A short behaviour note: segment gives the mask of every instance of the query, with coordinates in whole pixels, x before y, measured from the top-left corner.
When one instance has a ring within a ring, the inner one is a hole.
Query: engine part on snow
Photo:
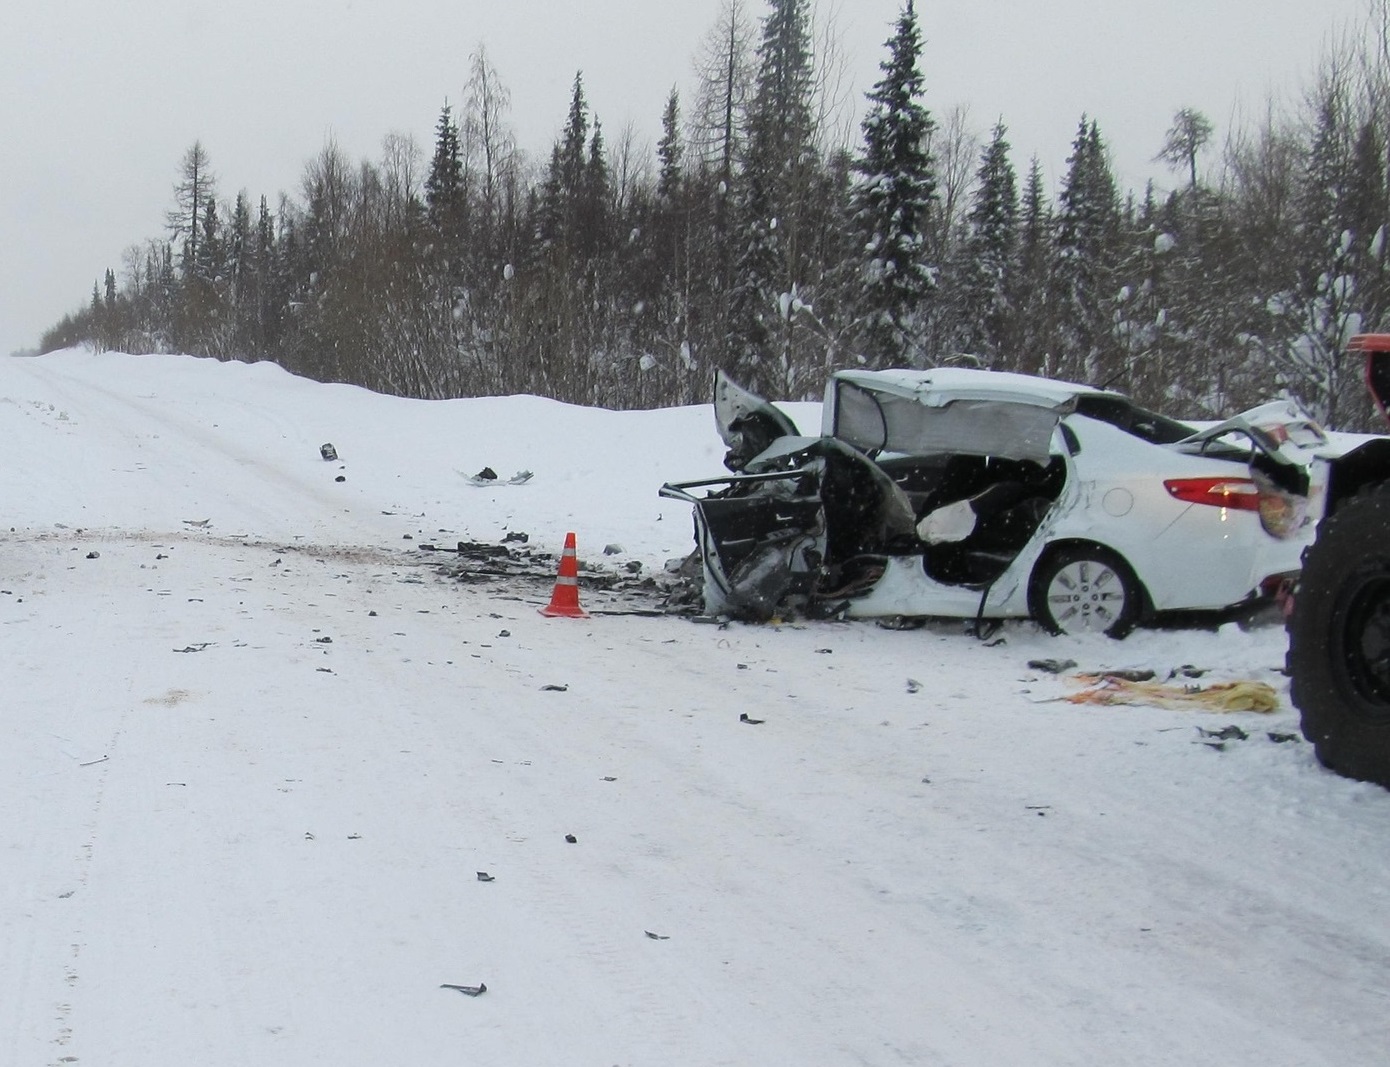
[[[1224,741],[1229,740],[1248,740],[1249,734],[1234,723],[1217,730],[1211,730],[1201,727],[1196,728],[1199,734],[1203,737]]]
[[[489,873],[484,871],[477,871],[477,880],[480,882],[490,882],[495,881],[495,877]]]
[[[759,725],[765,723],[766,719],[759,719],[750,717],[747,713],[740,713],[740,722],[752,725]]]
[[[330,443],[325,443],[320,446],[320,452],[321,458],[325,461],[337,461],[339,457],[334,445]]]
[[[644,931],[646,937],[653,940],[668,940],[670,939],[669,935],[662,935],[649,930]]]
[[[767,621],[773,617],[795,583],[794,562],[797,549],[804,544],[798,535],[760,546],[743,559],[730,573],[728,587],[714,603],[719,611],[755,621]],[[712,607],[708,587],[706,593],[706,608]]]
[[[471,997],[476,997],[481,995],[487,991],[487,987],[484,982],[474,986],[444,983],[439,988],[452,989]]]
[[[490,467],[485,467],[473,476],[465,476],[470,483],[476,486],[505,485],[521,485],[526,483],[534,476],[532,471],[527,470],[519,471],[509,478],[503,479]]]
[[[565,841],[568,843],[573,844],[577,843],[577,837],[572,834],[565,834]]]

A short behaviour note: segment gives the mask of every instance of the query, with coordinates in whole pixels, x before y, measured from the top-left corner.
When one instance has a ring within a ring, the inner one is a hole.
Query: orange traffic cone
[[[557,578],[550,603],[539,611],[542,615],[553,617],[588,618],[588,614],[580,607],[578,594],[576,540],[574,532],[569,532],[566,537],[563,553],[559,563]]]

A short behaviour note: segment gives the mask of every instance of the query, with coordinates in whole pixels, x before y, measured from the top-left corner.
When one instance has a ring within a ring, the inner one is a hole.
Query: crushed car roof
[[[1103,389],[1016,373],[948,367],[922,370],[902,369],[878,370],[844,370],[833,374],[833,381],[847,382],[868,390],[888,393],[934,405],[963,399],[1000,400],[1054,406],[1061,404],[1077,396],[1090,394],[1117,395]]]

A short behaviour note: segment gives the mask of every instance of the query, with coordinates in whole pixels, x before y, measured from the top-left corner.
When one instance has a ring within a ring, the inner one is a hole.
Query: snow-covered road
[[[947,622],[908,632],[840,622],[722,629],[673,618],[543,619],[534,591],[464,585],[444,577],[415,543],[525,530],[542,543],[578,529],[581,555],[611,541],[648,567],[687,548],[689,521],[655,486],[715,469],[719,448],[704,410],[615,415],[522,398],[426,405],[299,381],[277,370],[180,358],[66,355],[0,363],[0,509],[0,715],[0,1065],[576,1064],[1381,1065],[1390,1037],[1390,794],[1319,770],[1287,707],[1280,630],[1142,631],[1126,642],[1049,638],[1023,623],[982,644]],[[1276,685],[1284,701],[1272,716],[1069,704],[1078,683],[1027,665],[1060,656],[1092,668],[1202,666],[1205,680],[1249,678]],[[528,486],[477,490],[459,476],[486,465],[537,472]],[[1199,732],[1235,723],[1249,736],[1212,747]],[[318,458],[321,442],[335,441],[343,463]],[[441,984],[488,985],[471,999]]]

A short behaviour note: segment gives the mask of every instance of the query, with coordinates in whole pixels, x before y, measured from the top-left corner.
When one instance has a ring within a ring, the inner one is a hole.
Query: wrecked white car
[[[1320,511],[1321,486],[1312,483],[1310,459],[1327,438],[1296,405],[1277,401],[1205,430],[1144,410],[1116,392],[1016,374],[948,368],[920,371],[841,371],[828,382],[819,437],[800,436],[788,416],[719,375],[715,384],[716,421],[728,448],[726,477],[663,485],[661,495],[692,503],[706,613],[759,620],[790,612],[815,616],[994,619],[1032,617],[1051,632],[1102,632],[1118,638],[1156,612],[1226,609],[1271,596],[1296,573]]]

